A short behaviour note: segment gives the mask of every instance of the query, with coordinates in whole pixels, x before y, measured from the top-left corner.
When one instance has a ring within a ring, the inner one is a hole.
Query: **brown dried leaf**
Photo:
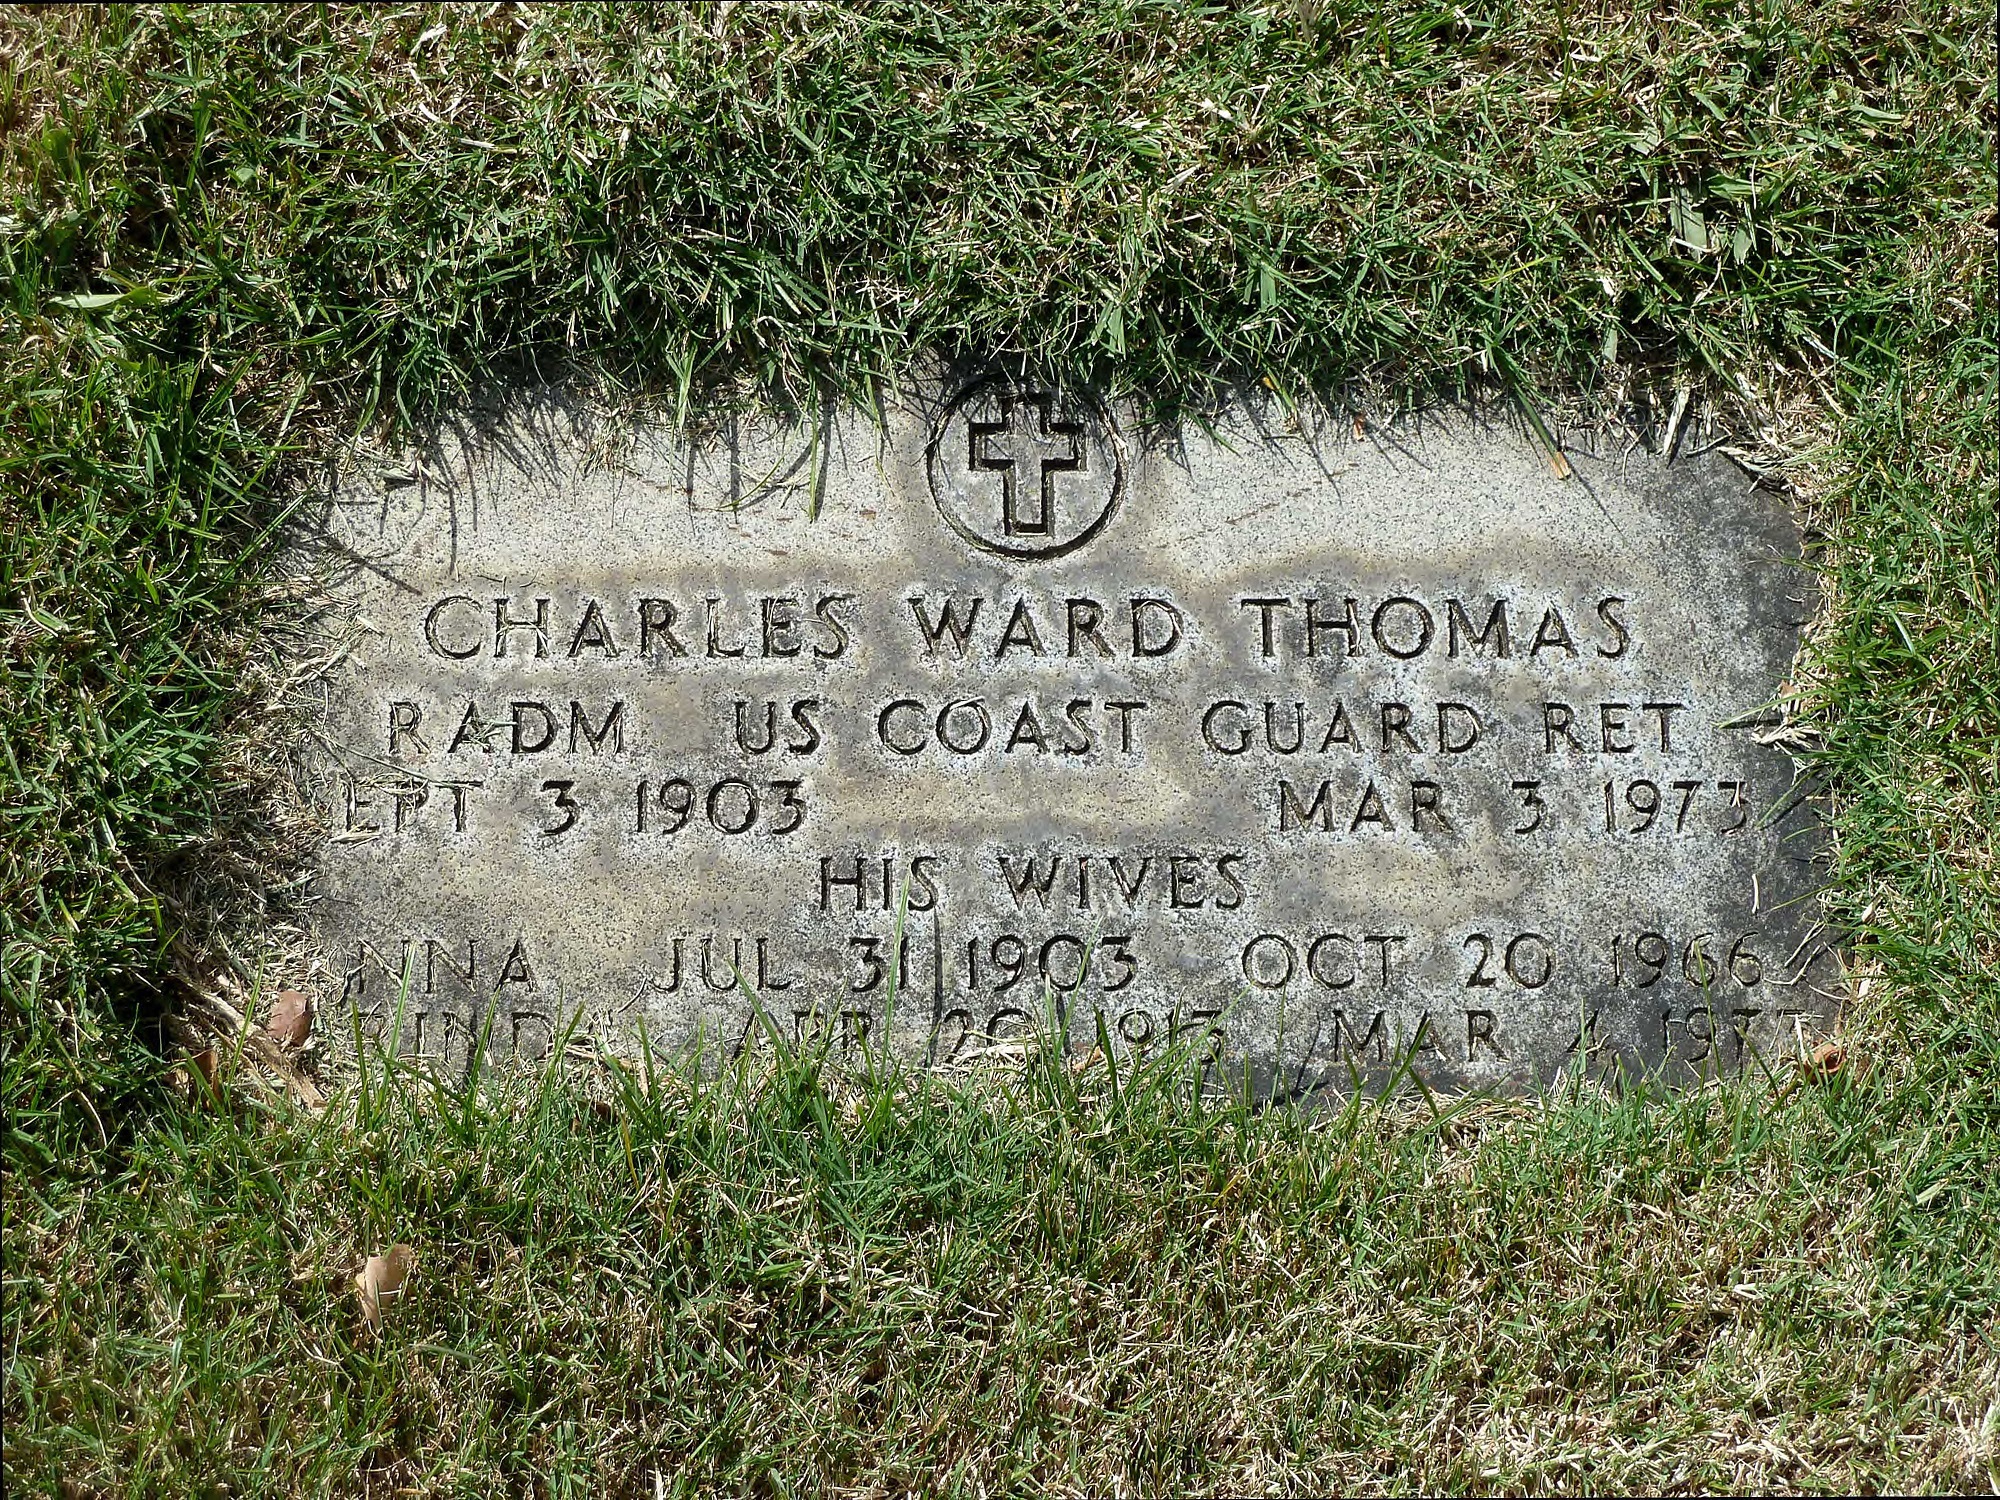
[[[311,1000],[305,993],[294,990],[282,990],[275,999],[264,1031],[283,1047],[294,1048],[301,1046],[311,1035],[313,1016]]]
[[[204,1048],[189,1055],[187,1071],[190,1100],[197,1105],[219,1106],[222,1101],[221,1065],[214,1048]]]
[[[384,1301],[400,1293],[404,1287],[413,1264],[414,1250],[409,1244],[399,1242],[391,1246],[386,1252],[369,1256],[361,1272],[354,1279],[364,1324],[371,1333],[379,1333],[382,1325]]]

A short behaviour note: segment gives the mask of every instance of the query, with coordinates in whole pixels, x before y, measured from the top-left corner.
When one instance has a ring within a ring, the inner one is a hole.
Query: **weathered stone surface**
[[[1302,1095],[1385,1074],[1402,1055],[1434,1086],[1531,1088],[1576,1065],[1690,1077],[1792,1050],[1830,1020],[1833,956],[1811,898],[1815,833],[1786,755],[1757,736],[1790,665],[1810,593],[1786,510],[1720,460],[1589,459],[1559,482],[1527,438],[1460,417],[1357,438],[1342,422],[1302,429],[1267,411],[1164,439],[1091,402],[996,384],[817,431],[744,422],[699,445],[643,436],[598,455],[560,408],[525,409],[398,476],[363,463],[327,512],[359,641],[328,687],[319,743],[334,836],[322,861],[318,931],[368,1029],[385,1033],[408,977],[400,1044],[459,1069],[480,1035],[492,1056],[541,1054],[568,1025],[614,1049],[769,1046],[756,1006],[782,1036],[956,1061],[1051,1017],[1076,1049],[1154,1050],[1176,1040],[1250,1070],[1260,1089]]]

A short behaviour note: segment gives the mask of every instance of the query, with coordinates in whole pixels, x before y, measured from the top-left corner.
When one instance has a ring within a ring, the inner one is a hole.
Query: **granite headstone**
[[[599,430],[562,403],[522,401],[399,461],[360,457],[325,509],[348,645],[314,726],[313,774],[333,829],[317,877],[316,932],[362,1028],[447,1071],[569,1044],[728,1056],[784,1043],[947,1065],[1022,1043],[1184,1057],[1268,1095],[1307,1097],[1411,1070],[1437,1088],[1531,1089],[1573,1071],[1689,1080],[1797,1051],[1830,1023],[1838,959],[1816,909],[1814,813],[1773,727],[1813,591],[1787,507],[1716,454],[1668,465],[1641,450],[1571,455],[1562,480],[1530,435],[1457,413],[1375,429],[1250,403],[1168,433],[1082,394],[994,378],[811,425],[743,418],[698,435]]]

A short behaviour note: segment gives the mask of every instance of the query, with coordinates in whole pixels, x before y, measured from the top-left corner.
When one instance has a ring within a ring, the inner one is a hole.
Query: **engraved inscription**
[[[1413,1075],[1435,1088],[1533,1089],[1567,1072],[1689,1080],[1797,1051],[1831,1019],[1839,958],[1817,918],[1811,799],[1766,728],[1809,607],[1786,514],[1723,464],[1577,457],[1578,483],[1554,481],[1527,440],[1457,422],[1374,447],[1268,408],[1130,448],[1110,410],[1080,394],[990,380],[925,416],[917,403],[825,435],[751,422],[696,444],[645,437],[609,470],[549,411],[467,445],[418,486],[372,485],[365,466],[327,510],[354,630],[313,739],[331,837],[321,864],[318,928],[361,1034],[444,1072],[578,1044],[735,1058],[781,1046],[944,1066],[1051,1045],[1075,1057],[1164,1058],[1283,1100]],[[810,443],[829,453],[821,495],[792,482]]]

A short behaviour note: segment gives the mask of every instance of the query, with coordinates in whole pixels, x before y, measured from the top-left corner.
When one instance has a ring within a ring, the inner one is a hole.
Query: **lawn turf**
[[[1959,1489],[2000,1485],[2000,876],[2000,558],[1996,557],[1995,55],[1990,13],[1974,5],[1457,9],[1300,3],[1238,6],[129,8],[0,14],[0,643],[0,1086],[4,1086],[4,1478],[19,1493],[649,1494],[690,1490]],[[292,619],[270,544],[288,503],[353,432],[406,432],[475,390],[549,377],[682,414],[716,402],[863,400],[915,358],[998,352],[1185,410],[1244,380],[1367,408],[1467,397],[1661,434],[1679,401],[1791,493],[1814,530],[1829,603],[1801,662],[1795,744],[1831,786],[1831,909],[1852,936],[1844,1062],[1662,1099],[1577,1092],[1538,1103],[1370,1104],[1316,1120],[1193,1103],[1184,1090],[1032,1067],[1015,1077],[855,1083],[799,1059],[745,1080],[501,1081],[461,1099],[391,1071],[310,1116],[239,1095],[203,1109],[169,1075],[206,976],[297,904],[300,849],[274,821],[266,634]],[[362,1331],[349,1276],[392,1240],[415,1246],[418,1272],[377,1340]]]

